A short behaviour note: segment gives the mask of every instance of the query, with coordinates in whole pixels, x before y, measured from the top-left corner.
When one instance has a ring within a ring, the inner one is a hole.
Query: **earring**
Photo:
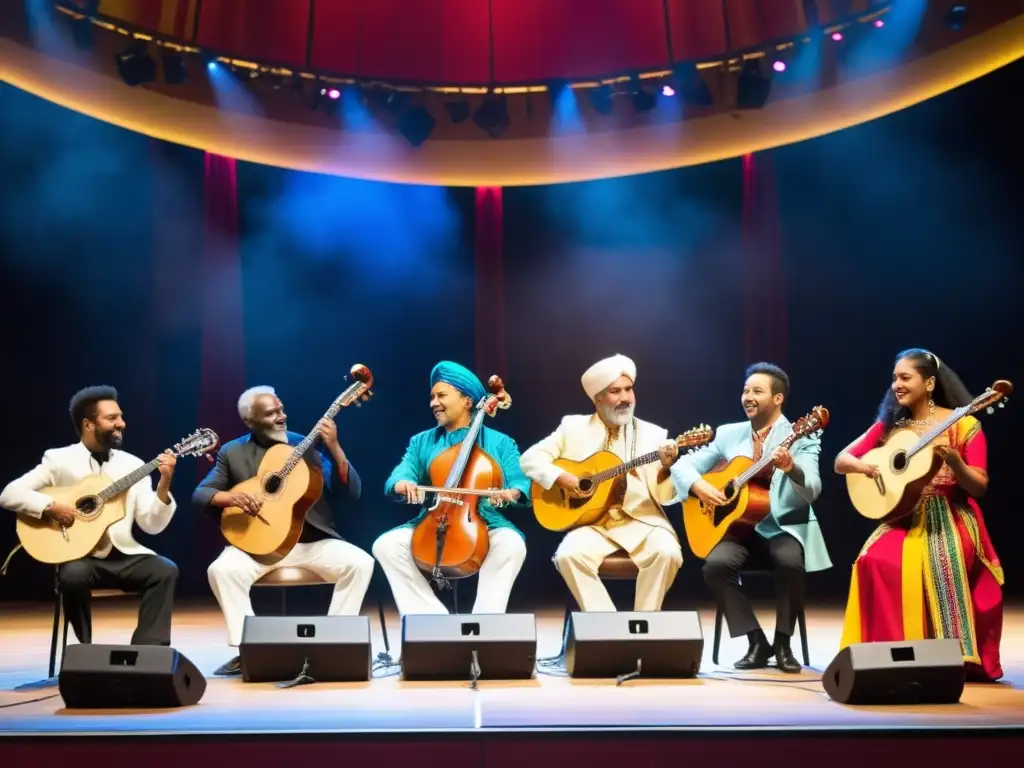
[[[935,406],[934,401],[930,396],[928,401],[929,407],[929,412],[933,417],[935,410]]]

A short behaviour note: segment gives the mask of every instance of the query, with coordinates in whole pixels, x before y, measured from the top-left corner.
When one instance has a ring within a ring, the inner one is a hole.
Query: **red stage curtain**
[[[669,16],[672,39],[673,54],[677,61],[684,61],[717,55],[727,48],[725,24],[721,2],[709,3],[693,2],[693,0],[669,0]]]
[[[760,153],[744,155],[742,159],[743,187],[743,259],[744,353],[747,362],[766,361],[786,367],[788,352],[788,322],[786,308],[786,282],[783,268],[778,204],[773,155],[768,151]]]
[[[663,0],[492,0],[494,16],[494,50],[496,79],[500,82],[527,81],[584,77],[638,69],[643,70],[666,66],[669,62]]]
[[[503,245],[503,189],[499,187],[481,187],[476,189],[475,200],[475,325],[476,329],[475,356],[477,374],[484,380],[495,373],[504,378],[507,374],[507,356],[505,332]]]
[[[311,0],[261,0],[257,2],[242,0],[217,0],[203,3],[200,8],[196,43],[213,50],[265,62],[303,68],[306,64],[306,47]]]
[[[201,376],[199,413],[201,425],[213,429],[226,441],[242,429],[236,409],[237,398],[246,386],[242,302],[242,271],[238,240],[236,163],[234,159],[206,153],[204,170],[204,239],[200,272],[201,300]],[[205,473],[208,468],[200,465],[200,471]]]

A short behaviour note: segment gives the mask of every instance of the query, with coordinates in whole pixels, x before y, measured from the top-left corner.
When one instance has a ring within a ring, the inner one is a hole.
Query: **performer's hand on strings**
[[[406,480],[401,480],[395,486],[394,491],[396,494],[405,496],[406,503],[413,504],[423,504],[425,497],[425,493],[421,490],[417,488],[416,484]]]

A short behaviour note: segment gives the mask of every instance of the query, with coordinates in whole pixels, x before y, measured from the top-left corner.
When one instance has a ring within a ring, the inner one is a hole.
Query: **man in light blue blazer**
[[[761,362],[747,369],[741,400],[747,421],[720,426],[712,443],[691,455],[682,457],[671,469],[672,480],[682,500],[690,493],[710,505],[723,506],[728,499],[700,476],[740,455],[757,461],[768,451],[773,461],[751,483],[759,483],[769,488],[770,514],[754,528],[733,526],[710,552],[703,567],[704,578],[726,618],[732,638],[747,634],[750,649],[734,666],[738,669],[764,668],[774,655],[779,670],[796,673],[802,669],[789,646],[797,615],[803,603],[805,571],[820,571],[832,566],[812,505],[822,491],[819,470],[820,439],[813,435],[801,437],[788,450],[779,445],[794,429],[781,410],[789,394],[790,380],[781,367]],[[777,592],[775,640],[770,644],[741,588],[737,574],[746,565],[759,567],[770,566],[775,571]]]

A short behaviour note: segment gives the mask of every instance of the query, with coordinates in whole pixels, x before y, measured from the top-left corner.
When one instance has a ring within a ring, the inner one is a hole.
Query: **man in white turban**
[[[595,363],[582,376],[583,389],[595,405],[595,414],[565,416],[555,431],[522,454],[520,463],[525,475],[547,490],[556,485],[571,493],[579,489],[579,479],[554,463],[558,459],[581,461],[602,450],[610,451],[625,462],[645,453],[659,451],[661,461],[641,466],[623,475],[625,488],[612,495],[612,502],[603,517],[594,524],[578,527],[567,533],[554,556],[554,562],[582,611],[616,611],[614,604],[597,574],[605,557],[623,550],[639,568],[634,605],[636,611],[660,611],[664,597],[682,564],[681,544],[661,505],[678,502],[668,469],[679,455],[675,442],[667,439],[667,430],[634,417],[636,368],[632,360],[620,354]]]

